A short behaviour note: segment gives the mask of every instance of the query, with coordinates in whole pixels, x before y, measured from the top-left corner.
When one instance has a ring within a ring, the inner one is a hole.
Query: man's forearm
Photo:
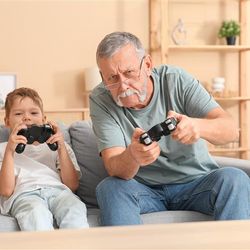
[[[139,164],[133,156],[133,154],[131,151],[131,147],[130,145],[122,152],[114,156],[110,157],[108,161],[106,162],[105,163],[106,168],[110,176],[115,176],[127,180],[133,178],[136,174],[137,173],[140,166]]]
[[[238,140],[239,134],[238,130],[235,123],[229,115],[227,116],[214,119],[197,119],[200,129],[200,137],[215,145],[220,145],[228,143],[234,141]]]

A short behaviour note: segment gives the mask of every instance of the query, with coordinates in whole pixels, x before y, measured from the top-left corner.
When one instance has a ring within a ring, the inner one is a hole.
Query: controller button
[[[145,138],[144,141],[145,144],[148,145],[152,143],[152,140],[149,138]]]
[[[169,124],[168,127],[169,130],[171,131],[175,129],[175,128],[174,124]]]
[[[145,133],[141,135],[142,140],[143,139],[149,136],[147,135],[149,134]]]

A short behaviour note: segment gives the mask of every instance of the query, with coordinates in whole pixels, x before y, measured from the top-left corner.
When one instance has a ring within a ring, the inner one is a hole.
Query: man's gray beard
[[[123,98],[128,97],[134,94],[136,94],[138,96],[140,103],[142,103],[146,100],[147,94],[147,78],[144,83],[143,90],[142,88],[141,94],[139,91],[131,89],[128,89],[122,93],[118,96],[116,102],[118,106],[123,107],[123,105],[120,99]]]

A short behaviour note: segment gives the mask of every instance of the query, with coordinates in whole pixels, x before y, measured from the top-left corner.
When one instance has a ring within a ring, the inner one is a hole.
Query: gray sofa
[[[70,143],[75,153],[82,172],[82,176],[77,194],[85,203],[88,208],[88,220],[91,227],[99,226],[98,218],[99,212],[95,195],[95,187],[101,180],[107,176],[107,174],[105,170],[101,159],[98,154],[95,137],[91,128],[91,121],[76,121],[69,127],[62,125],[60,125],[66,141]],[[213,220],[212,217],[193,211],[166,211],[162,212],[159,212],[141,215],[144,223],[164,223],[183,222],[194,221]],[[238,167],[244,170],[250,177],[250,161],[223,157],[214,157],[221,167],[232,166]],[[0,214],[0,231],[15,231],[19,230],[18,224],[14,218]],[[4,126],[0,126],[0,142],[8,140],[8,131]]]

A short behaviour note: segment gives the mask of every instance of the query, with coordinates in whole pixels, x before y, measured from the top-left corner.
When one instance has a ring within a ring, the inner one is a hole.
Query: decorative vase
[[[225,87],[225,78],[223,77],[214,77],[212,80],[212,90],[213,94],[217,94],[222,95]]]
[[[236,36],[229,36],[231,37],[226,37],[227,45],[235,45],[236,41]]]
[[[172,32],[172,39],[176,45],[186,45],[187,43],[187,32],[186,30],[183,22],[182,19],[179,18],[177,25],[175,26]]]

